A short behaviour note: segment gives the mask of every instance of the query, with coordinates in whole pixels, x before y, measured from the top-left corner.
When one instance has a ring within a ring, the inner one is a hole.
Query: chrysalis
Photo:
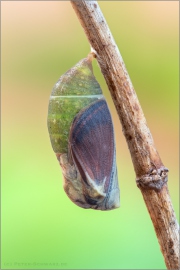
[[[93,74],[92,65],[92,61],[93,57],[90,53],[87,58],[83,59],[77,64],[63,75],[60,78],[53,88],[50,98],[48,112],[48,129],[53,150],[56,154],[58,160],[62,170],[64,181],[64,189],[70,199],[77,205],[83,208],[90,208],[100,210],[110,210],[119,207],[119,190],[117,174],[116,160],[116,156],[113,126],[111,116],[106,102],[101,89]]]

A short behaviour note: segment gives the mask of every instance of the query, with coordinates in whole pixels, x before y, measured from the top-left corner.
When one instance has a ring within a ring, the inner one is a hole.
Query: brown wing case
[[[115,208],[119,206],[119,192],[116,167],[115,147],[113,126],[111,116],[105,100],[101,99],[91,104],[91,105],[80,111],[75,118],[71,126],[69,141],[69,152],[81,176],[82,191],[86,202],[89,206],[91,208],[106,210]]]

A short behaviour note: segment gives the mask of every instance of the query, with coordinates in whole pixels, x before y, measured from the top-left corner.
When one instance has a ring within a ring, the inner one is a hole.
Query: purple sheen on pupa
[[[69,154],[72,158],[77,170],[79,171],[81,178],[81,191],[83,194],[85,208],[92,208],[102,210],[110,210],[119,207],[119,191],[117,173],[115,152],[114,131],[111,116],[105,99],[101,99],[96,101],[80,111],[76,116],[71,126],[69,140]]]

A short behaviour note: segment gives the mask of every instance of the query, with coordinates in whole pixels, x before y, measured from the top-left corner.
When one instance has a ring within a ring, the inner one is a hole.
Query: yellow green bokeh
[[[1,79],[2,101],[2,171],[1,175],[2,183],[2,248],[1,269],[166,269],[165,265],[153,227],[141,194],[135,183],[135,176],[131,160],[118,117],[103,77],[96,62],[93,63],[95,75],[103,90],[112,113],[116,136],[118,173],[121,192],[121,207],[116,210],[105,212],[81,209],[70,201],[63,190],[61,171],[51,146],[47,129],[47,114],[49,97],[53,86],[57,81],[59,77],[89,53],[90,49],[88,42],[81,26],[69,1],[1,1],[1,58],[2,68]],[[168,184],[172,201],[177,217],[179,212],[178,151],[178,134],[179,61],[179,1],[98,1],[121,53],[141,104],[157,148],[165,166],[169,168],[169,180]]]

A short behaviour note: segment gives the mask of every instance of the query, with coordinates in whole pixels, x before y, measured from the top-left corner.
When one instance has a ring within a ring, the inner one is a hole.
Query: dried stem
[[[98,5],[97,1],[70,1],[78,17],[94,52],[111,94],[121,122],[123,130],[130,152],[136,175],[136,182],[141,191],[148,210],[153,223],[156,234],[168,269],[178,269],[179,263],[179,250],[178,231],[179,229],[167,187],[168,171],[164,166],[155,147],[154,143],[141,107],[122,58],[115,42],[104,17]]]

